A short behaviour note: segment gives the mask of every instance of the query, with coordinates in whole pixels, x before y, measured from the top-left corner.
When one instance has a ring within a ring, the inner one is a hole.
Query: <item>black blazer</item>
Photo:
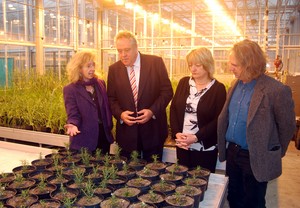
[[[226,99],[226,90],[224,85],[216,80],[215,82],[211,87],[200,99],[198,103],[197,110],[197,117],[199,130],[196,134],[199,141],[202,141],[204,148],[208,148],[212,146],[217,144],[217,120],[220,113],[222,109]],[[190,86],[189,85],[189,81],[190,77],[185,77],[180,80],[178,85],[173,99],[171,104],[170,113],[170,122],[171,128],[172,138],[176,139],[176,133],[181,133],[183,129],[184,117],[186,105],[186,101],[189,95]]]
[[[168,135],[168,128],[167,123],[166,108],[173,95],[173,91],[171,83],[169,79],[165,65],[161,57],[150,55],[140,54],[141,67],[140,70],[140,76],[138,92],[138,101],[137,105],[138,110],[149,109],[154,113],[155,119],[151,119],[147,122],[148,123],[130,126],[120,122],[120,116],[122,112],[127,110],[135,112],[135,107],[134,100],[126,68],[124,64],[120,61],[113,64],[109,67],[107,90],[109,101],[113,116],[117,119],[116,128],[116,140],[122,149],[129,152],[137,149],[137,141],[138,135],[142,140],[144,150],[150,149],[159,146],[163,146],[164,142]]]

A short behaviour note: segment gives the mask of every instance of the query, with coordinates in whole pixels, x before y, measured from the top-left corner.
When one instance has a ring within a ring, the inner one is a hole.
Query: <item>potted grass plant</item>
[[[177,192],[175,192],[175,193],[166,197],[165,200],[166,204],[168,204],[170,206],[180,208],[193,208],[194,204],[194,199],[191,197],[187,195],[183,195]]]
[[[38,197],[36,195],[30,194],[28,189],[24,190],[23,189],[21,193],[14,196],[8,199],[7,198],[6,204],[7,204],[14,207],[28,207],[34,203],[38,201]]]
[[[88,180],[85,184],[84,188],[83,188],[80,190],[84,193],[80,195],[80,196],[76,202],[76,206],[77,205],[81,207],[100,207],[100,204],[103,200],[103,196],[95,194],[95,187],[94,183],[90,180]]]

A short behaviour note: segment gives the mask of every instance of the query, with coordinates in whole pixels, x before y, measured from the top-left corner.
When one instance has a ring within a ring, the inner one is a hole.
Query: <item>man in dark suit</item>
[[[226,161],[226,173],[229,177],[228,192],[227,198],[229,202],[230,207],[235,208],[261,208],[266,206],[265,197],[268,181],[272,180],[280,176],[282,172],[282,158],[285,154],[296,127],[294,105],[290,88],[271,77],[265,75],[266,65],[266,58],[264,53],[258,44],[250,40],[244,40],[235,44],[232,49],[229,58],[229,67],[237,79],[228,93],[227,99],[218,120],[218,145],[220,161]]]
[[[119,56],[120,60],[110,66],[108,74],[108,86],[107,91],[110,105],[113,115],[117,119],[116,128],[116,142],[121,148],[121,155],[129,158],[132,150],[138,150],[143,159],[151,162],[152,155],[157,155],[162,159],[163,146],[168,134],[168,129],[166,113],[166,108],[173,95],[172,85],[169,79],[165,65],[161,57],[150,55],[141,54],[138,50],[138,46],[136,38],[131,32],[125,31],[120,31],[115,38],[115,43]]]

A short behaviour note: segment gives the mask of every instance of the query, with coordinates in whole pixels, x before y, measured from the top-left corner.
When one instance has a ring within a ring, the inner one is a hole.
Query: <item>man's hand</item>
[[[121,113],[121,117],[122,121],[128,125],[128,126],[132,126],[132,125],[137,123],[136,120],[137,118],[135,116],[135,112],[131,111],[125,111]]]
[[[153,116],[153,112],[151,110],[147,109],[144,109],[137,112],[138,113],[138,117],[136,117],[136,123],[143,124],[149,121]]]

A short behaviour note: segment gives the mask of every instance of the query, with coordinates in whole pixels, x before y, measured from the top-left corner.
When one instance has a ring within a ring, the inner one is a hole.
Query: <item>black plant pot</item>
[[[137,201],[137,197],[141,192],[141,190],[137,188],[131,187],[123,187],[118,189],[117,189],[112,193],[116,196],[120,198],[123,198],[128,200],[132,203],[136,202]]]
[[[37,159],[32,161],[31,164],[32,165],[36,167],[38,169],[36,170],[41,170],[46,168],[47,165],[51,165],[53,162],[53,160],[48,158],[43,158],[45,159]]]
[[[174,195],[170,195],[165,198],[165,201],[167,205],[178,208],[193,208],[194,204],[194,199],[192,197],[185,195],[180,195],[172,194]]]
[[[150,192],[140,194],[139,196],[138,194],[138,199],[143,202],[146,203],[153,204],[157,206],[158,207],[162,207],[164,205],[166,196],[164,193],[155,191],[148,191]]]
[[[134,187],[140,189],[141,191],[141,193],[146,193],[150,188],[150,186],[152,182],[150,180],[141,178],[135,178],[131,179],[125,184],[130,187]]]
[[[178,186],[175,191],[176,192],[182,195],[187,195],[194,198],[194,206],[192,207],[197,208],[198,208],[200,203],[201,199],[203,199],[203,194],[204,194],[201,189],[193,186],[189,186],[183,185],[182,186]]]
[[[32,194],[37,195],[39,199],[39,200],[44,199],[50,199],[51,197],[50,198],[50,193],[56,190],[57,189],[56,185],[52,184],[45,184],[47,185],[43,188],[40,188],[37,183],[37,185],[34,186],[29,189],[29,193]]]
[[[8,188],[4,188],[6,189],[2,190],[2,192],[0,196],[0,202],[2,202],[4,204],[6,200],[16,195],[17,194],[17,190],[16,189]],[[1,188],[2,188],[4,187],[0,187]]]
[[[37,168],[35,166],[31,165],[20,165],[22,166],[18,166],[12,169],[12,172],[15,174],[22,174],[23,177],[27,178],[29,174],[30,173],[36,171]]]
[[[30,207],[31,208],[42,208],[46,207],[49,208],[47,207],[51,208],[49,207],[54,208],[60,208],[61,206],[61,202],[57,200],[53,199],[43,199],[42,201],[40,200],[37,202],[33,203]]]
[[[7,172],[9,173],[4,173],[0,174],[0,183],[5,185],[6,184],[7,184],[12,181],[16,178],[15,174],[11,172]]]
[[[41,180],[42,179],[47,180],[48,177],[49,179],[49,177],[54,175],[54,173],[52,171],[44,169],[40,169],[42,170],[37,170],[32,172],[28,174],[28,177],[33,179],[37,181],[35,182],[39,183]]]
[[[23,190],[29,189],[30,188],[36,184],[36,181],[34,179],[28,178],[23,179],[25,180],[19,181],[15,180],[11,182],[6,186],[9,188],[16,189],[18,194],[20,194],[22,191]]]
[[[25,198],[20,194],[18,194],[14,196],[13,197],[8,199],[6,202],[6,204],[14,207],[28,207],[34,203],[38,201],[38,197],[35,195],[29,195],[29,196]]]

